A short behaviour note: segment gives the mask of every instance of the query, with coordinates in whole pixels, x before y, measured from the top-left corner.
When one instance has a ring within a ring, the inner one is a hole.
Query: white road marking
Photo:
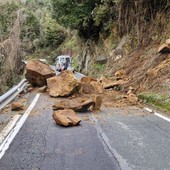
[[[165,116],[162,115],[156,112],[154,112],[154,116],[155,115],[169,122],[170,122],[170,119]]]
[[[4,128],[0,134],[0,145],[4,140],[5,138],[9,133],[15,125],[18,120],[21,116],[22,115],[16,114],[11,120]]]
[[[40,94],[37,94],[32,102],[26,111],[21,118],[17,123],[16,125],[11,131],[3,142],[0,146],[0,159],[2,158],[6,151],[9,147],[11,143],[21,128],[29,115],[32,110],[37,102],[40,96]]]
[[[153,112],[154,115],[159,117],[169,122],[170,122],[170,118],[167,117],[163,115],[153,111],[150,109],[146,107],[144,108],[147,112],[148,110],[151,114]]]
[[[150,108],[144,107],[144,111],[145,110],[151,113],[152,112],[153,112]]]

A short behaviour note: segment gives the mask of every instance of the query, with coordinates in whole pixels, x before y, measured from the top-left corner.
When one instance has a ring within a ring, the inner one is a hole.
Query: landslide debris
[[[101,77],[103,78],[99,78],[101,79],[99,80],[104,89],[108,89],[113,88],[126,84],[128,81],[120,79],[121,80],[115,80],[115,81],[108,79],[104,77]]]
[[[81,121],[81,120],[76,114],[73,110],[69,109],[64,109],[66,110],[59,110],[54,112],[53,115],[52,115],[56,123],[63,126],[73,126],[78,125]]]
[[[71,71],[67,70],[62,72],[61,73],[61,74],[57,76],[47,79],[47,84],[49,92],[49,95],[53,97],[60,97],[69,96],[74,93],[78,92],[81,86],[80,82],[78,80]]]
[[[141,103],[135,93],[135,89],[130,86],[126,90],[124,86],[128,82],[128,78],[125,71],[123,70],[116,72],[114,79],[108,79],[104,77],[99,79],[95,79],[90,77],[82,77],[81,80],[78,80],[71,71],[65,70],[67,71],[62,71],[59,75],[51,77],[47,79],[47,86],[43,86],[37,89],[38,92],[46,92],[56,101],[52,107],[53,111],[53,118],[57,124],[64,126],[75,126],[79,124],[81,120],[76,114],[76,112],[80,112],[99,111],[102,106],[107,107],[122,107],[130,105],[137,105]]]
[[[53,105],[53,110],[67,109],[71,109],[77,112],[83,112],[88,111],[89,108],[95,104],[95,102],[91,99],[84,98],[78,97],[79,98],[71,99],[60,99],[60,101],[59,101]]]
[[[56,75],[56,74],[52,68],[48,65],[44,63],[39,60],[31,60],[27,63],[26,68],[26,72],[25,76],[26,78],[32,86],[37,87],[37,86],[39,87],[46,86],[47,84],[46,79],[47,79]]]
[[[11,110],[14,111],[24,110],[24,104],[20,102],[13,102],[11,105]]]

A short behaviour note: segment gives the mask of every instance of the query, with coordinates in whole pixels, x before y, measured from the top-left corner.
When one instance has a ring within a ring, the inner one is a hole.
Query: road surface
[[[41,94],[41,95],[27,119],[5,153],[0,160],[0,170],[71,170],[135,170],[170,170],[170,118],[163,119],[147,111],[142,108],[138,108],[134,106],[121,108],[106,108],[102,107],[101,111],[97,113],[78,113],[82,118],[81,126],[66,128],[56,125],[52,118],[52,106],[56,100],[55,98],[51,98],[46,94]],[[35,93],[26,94],[28,99],[26,105],[29,106],[37,94]],[[10,113],[6,115],[8,119],[15,113]],[[4,114],[0,114],[0,119],[5,119]],[[21,117],[25,113],[20,113]]]

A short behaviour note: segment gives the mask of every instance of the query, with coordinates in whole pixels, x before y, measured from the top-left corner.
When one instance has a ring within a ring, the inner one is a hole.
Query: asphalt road
[[[39,100],[31,114],[17,135],[9,148],[4,155],[0,161],[0,170],[22,170],[20,169],[28,170],[81,170],[120,170],[118,163],[112,154],[107,147],[102,141],[102,139],[94,127],[94,122],[88,119],[87,115],[81,114],[79,115],[86,119],[80,124],[80,126],[68,128],[61,127],[55,124],[52,118],[52,105],[55,101],[55,99],[51,99],[46,95],[42,94]]]
[[[170,122],[169,122],[143,110],[134,106],[133,107],[121,108],[117,108],[103,109],[96,119],[93,115],[92,119],[96,122],[97,128],[100,132],[103,139],[107,141],[113,153],[117,159],[121,167],[125,170],[129,168],[135,170],[170,170]],[[128,168],[124,167],[127,166]]]
[[[120,170],[170,170],[170,122],[167,121],[148,112],[134,106],[123,108],[102,108],[101,111],[95,114],[91,113],[79,114],[83,119],[80,126],[66,128],[56,125],[52,118],[52,106],[56,99],[50,97],[46,94],[41,94],[38,102],[23,126],[0,161],[0,170],[70,170]],[[31,93],[27,104],[30,104],[35,95]],[[75,75],[80,79],[82,75],[76,73]],[[10,117],[10,112],[7,117]]]

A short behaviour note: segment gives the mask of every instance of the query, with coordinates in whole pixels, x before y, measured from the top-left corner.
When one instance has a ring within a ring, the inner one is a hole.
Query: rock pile
[[[58,98],[52,108],[54,109],[53,117],[56,123],[63,126],[73,126],[77,125],[81,122],[81,118],[75,112],[81,112],[94,111],[100,110],[101,106],[102,106],[103,98],[107,99],[107,91],[109,92],[116,87],[117,88],[127,83],[127,78],[125,70],[120,70],[115,73],[115,79],[113,80],[103,77],[98,80],[90,77],[83,77],[79,81],[72,72],[68,70],[61,72],[57,77],[53,70],[47,65],[37,60],[33,60],[28,63],[26,67],[26,77],[32,86],[39,86],[38,92],[47,92],[52,97]],[[137,96],[134,93],[131,87],[128,92],[124,97],[130,103],[137,104],[138,100]]]

